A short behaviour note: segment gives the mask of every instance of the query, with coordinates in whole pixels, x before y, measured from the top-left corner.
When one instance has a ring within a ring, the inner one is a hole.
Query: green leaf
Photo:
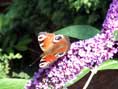
[[[2,30],[4,19],[4,15],[2,14],[0,14],[0,33]]]
[[[99,30],[89,25],[71,25],[73,26],[69,26],[61,29],[55,32],[57,34],[62,34],[66,35],[70,37],[81,39],[86,39],[90,38],[94,36],[101,31],[99,31]]]
[[[81,72],[77,75],[76,76],[74,79],[70,80],[67,82],[66,82],[64,86],[67,87],[71,86],[72,85],[81,79],[87,74],[89,73],[90,69],[88,68],[83,68],[85,69],[81,70]]]
[[[98,68],[98,70],[106,70],[110,69],[111,70],[118,69],[118,60],[111,60],[111,59],[101,64]]]
[[[6,45],[9,43],[10,39],[9,35],[8,37],[7,35],[4,40],[2,45],[2,49],[4,49],[9,46]]]
[[[26,51],[28,47],[27,45],[31,42],[31,37],[30,39],[28,35],[25,35],[25,36],[21,38],[19,42],[14,46],[17,50],[24,51]]]
[[[14,45],[17,39],[16,34],[12,34],[12,37],[10,33],[10,40],[12,41],[9,42],[9,46],[11,49]]]
[[[0,89],[24,89],[24,86],[28,80],[22,79],[14,79],[7,78],[3,79],[0,79]]]
[[[15,48],[20,51],[25,51],[29,48],[25,45],[22,45],[19,44],[15,45]]]
[[[7,54],[6,57],[7,61],[9,58],[9,60],[16,59],[21,59],[22,57],[23,56],[19,53],[14,54],[13,52],[10,52],[8,56]]]
[[[118,41],[118,30],[116,30],[113,32],[113,36],[115,37],[113,37],[114,41]]]
[[[29,79],[30,77],[27,73],[23,72],[19,72],[19,73],[14,72],[13,71],[12,76],[16,78]]]
[[[31,38],[29,38],[29,35],[25,35],[25,36],[21,38],[18,44],[22,45],[26,45],[30,43],[31,42]]]
[[[55,11],[57,12],[54,12],[52,16],[52,20],[55,24],[59,24],[62,23],[62,20],[64,16],[64,12],[60,11]]]
[[[76,17],[74,20],[74,24],[87,24],[88,22],[87,18],[88,20],[88,15],[83,15]]]

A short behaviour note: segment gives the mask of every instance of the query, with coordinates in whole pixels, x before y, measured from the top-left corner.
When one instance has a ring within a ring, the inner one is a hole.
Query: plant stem
[[[83,89],[87,89],[87,88],[91,81],[93,77],[97,72],[98,70],[97,71],[97,66],[95,66],[91,71],[91,73],[88,79],[83,88]]]

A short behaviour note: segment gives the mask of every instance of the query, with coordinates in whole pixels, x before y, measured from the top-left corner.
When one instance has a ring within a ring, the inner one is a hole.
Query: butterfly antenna
[[[34,65],[40,58],[39,56],[38,59],[37,57],[35,61],[34,61],[29,65],[30,67]]]
[[[39,52],[31,48],[28,48],[28,50],[34,53],[39,55]]]

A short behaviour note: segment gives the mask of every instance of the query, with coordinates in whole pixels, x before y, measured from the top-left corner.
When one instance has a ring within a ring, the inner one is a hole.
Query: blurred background
[[[111,2],[111,0],[0,0],[0,78],[12,78],[29,79],[33,77],[34,72],[38,70],[38,62],[34,63],[36,64],[31,65],[35,60],[39,59],[41,53],[42,53],[40,48],[38,44],[37,37],[38,33],[44,31],[50,32],[54,32],[61,28],[68,26],[77,24],[82,25],[90,25],[99,29],[103,28],[102,27],[102,24],[105,18],[108,9]],[[94,88],[89,88],[92,89],[96,89]],[[107,88],[105,89],[109,89],[111,88]],[[73,89],[75,88],[70,88]]]

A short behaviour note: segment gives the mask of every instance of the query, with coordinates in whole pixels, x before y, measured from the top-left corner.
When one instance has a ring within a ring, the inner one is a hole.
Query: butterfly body
[[[49,66],[49,65],[53,63],[59,58],[65,55],[69,48],[70,44],[68,37],[67,37],[63,35],[59,35],[61,34],[57,35],[53,33],[41,32],[40,32],[38,36],[39,45],[41,48],[43,52],[44,53],[40,56],[42,56],[39,66],[43,68],[45,68]]]

